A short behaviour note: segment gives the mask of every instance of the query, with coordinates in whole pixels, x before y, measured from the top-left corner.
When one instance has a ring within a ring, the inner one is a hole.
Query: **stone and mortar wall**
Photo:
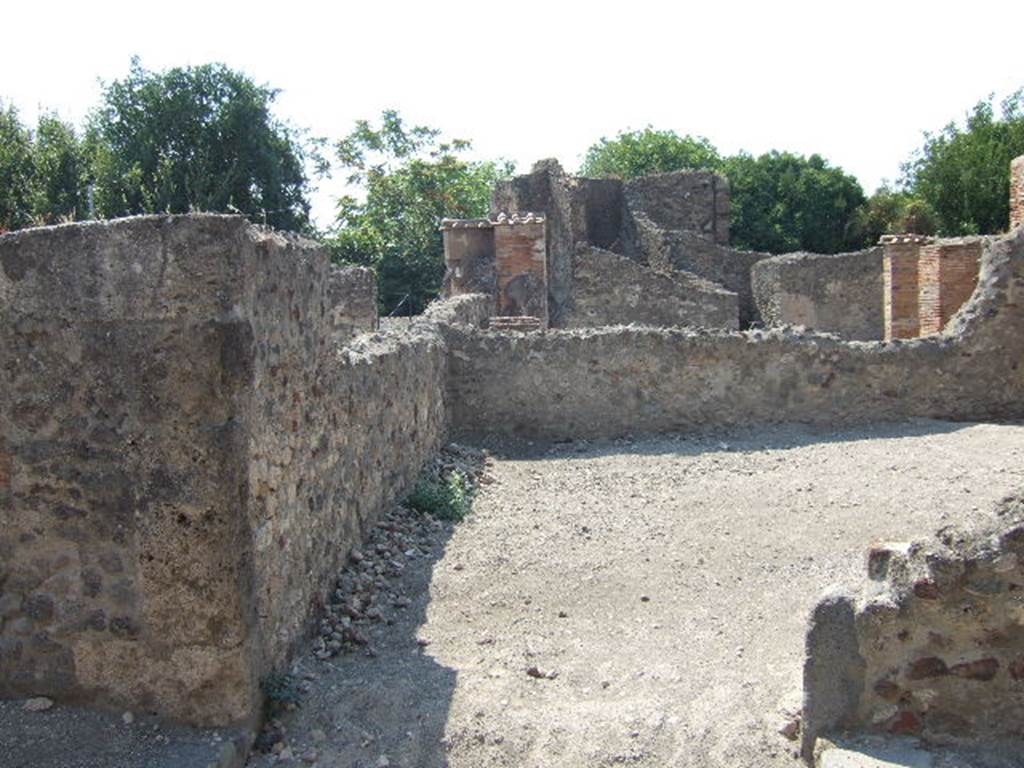
[[[624,253],[631,258],[660,270],[672,269],[689,272],[716,283],[737,294],[741,328],[761,321],[753,293],[751,273],[754,265],[771,254],[738,250],[718,244],[698,234],[682,230],[667,230],[657,225],[642,211],[629,211],[625,219]]]
[[[831,255],[796,253],[760,260],[753,265],[751,277],[754,302],[765,326],[800,325],[815,331],[834,333],[851,340],[880,340],[884,337],[882,258],[882,248],[873,248],[857,252]]]
[[[312,243],[259,230],[237,217],[203,215],[141,218],[22,231],[0,239],[0,696],[48,695],[59,700],[152,712],[199,725],[250,721],[259,710],[261,677],[283,663],[304,632],[342,558],[388,501],[404,491],[444,438],[448,423],[444,322],[474,321],[486,313],[486,298],[468,295],[435,307],[413,327],[394,334],[367,334],[344,346],[334,332],[327,255]]]
[[[938,742],[1020,736],[1024,715],[1024,503],[1019,496],[1003,503],[992,521],[972,530],[943,529],[931,540],[905,544],[876,544],[868,553],[865,582],[857,589],[833,590],[814,608],[808,626],[804,677],[803,754],[812,760],[817,737],[845,729],[919,736]]]
[[[1024,224],[1024,155],[1013,160],[1011,164],[1010,185],[1010,210],[1009,225],[1011,230],[1016,227]]]
[[[657,226],[665,230],[679,230],[697,234],[718,245],[729,245],[730,196],[728,180],[722,175],[708,171],[685,171],[648,175],[628,180],[624,184],[625,203],[632,212],[642,212]]]
[[[617,328],[558,332],[519,337],[458,328],[448,338],[452,348],[450,385],[454,428],[463,434],[494,433],[534,438],[597,437],[629,433],[724,428],[732,425],[781,422],[840,424],[922,417],[953,419],[1014,418],[1024,417],[1024,333],[1024,229],[991,245],[982,259],[981,288],[943,334],[895,343],[842,341],[832,337],[786,331],[698,332],[680,329]]]
[[[342,339],[347,338],[366,332],[377,330],[379,324],[378,309],[378,296],[376,276],[372,269],[355,266],[332,266],[328,273],[327,294],[330,320],[334,333]]]
[[[659,327],[694,326],[738,329],[738,306],[736,294],[725,290],[719,286],[689,273],[674,271],[655,271],[623,256],[598,248],[579,246],[575,268],[575,297],[573,310],[566,327],[575,328],[635,324]]]

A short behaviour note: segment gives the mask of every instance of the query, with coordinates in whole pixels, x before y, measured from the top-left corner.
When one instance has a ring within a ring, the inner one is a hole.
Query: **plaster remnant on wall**
[[[882,248],[872,248],[851,253],[828,255],[805,253],[795,253],[759,260],[752,267],[752,285],[755,302],[765,326],[800,325],[816,331],[836,334],[850,340],[881,340],[884,335]]]

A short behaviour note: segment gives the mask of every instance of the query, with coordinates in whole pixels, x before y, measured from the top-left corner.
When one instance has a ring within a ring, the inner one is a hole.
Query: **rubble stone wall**
[[[366,332],[377,330],[379,324],[376,274],[369,268],[354,266],[332,266],[329,271],[327,285],[327,297],[330,319],[334,333],[342,338],[348,338]]]
[[[656,271],[617,254],[597,248],[582,246],[578,249],[575,270],[575,298],[573,310],[566,327],[577,328],[634,324],[659,327],[690,326],[738,329],[738,313],[737,295],[692,274],[675,271]]]
[[[760,260],[753,265],[751,278],[754,301],[765,326],[800,325],[815,331],[833,333],[852,340],[880,340],[884,337],[882,258],[882,248],[873,248],[857,252],[831,255],[796,253]]]
[[[867,555],[866,577],[861,587],[835,591],[825,596],[812,613],[808,627],[804,680],[803,737],[804,755],[812,758],[816,737],[842,728],[919,736],[942,743],[967,738],[1019,737],[1024,711],[1024,609],[1020,594],[1024,580],[1024,503],[1019,497],[1006,500],[996,512],[994,521],[972,530],[945,529],[929,540],[903,544],[876,544]]]
[[[213,725],[250,721],[259,711],[261,679],[286,661],[294,644],[303,637],[342,559],[389,500],[404,492],[443,439],[448,425],[444,323],[477,320],[488,312],[485,296],[463,296],[432,308],[415,326],[392,334],[369,333],[344,341],[335,334],[328,257],[313,243],[260,230],[236,216],[152,216],[31,230],[0,236],[0,697],[36,696],[157,714],[194,724]]]
[[[1013,160],[1011,164],[1010,187],[1010,230],[1024,223],[1024,155]]]
[[[630,210],[643,213],[657,226],[666,230],[680,230],[695,233],[719,245],[727,245],[729,241],[730,196],[728,180],[722,175],[709,171],[687,171],[646,175],[624,182],[625,201]]]
[[[552,332],[521,338],[463,328],[452,333],[451,390],[454,428],[465,435],[486,432],[541,438],[613,436],[644,431],[683,431],[782,421],[839,424],[921,417],[952,419],[1018,418],[1024,415],[1024,372],[1018,364],[1024,354],[1024,334],[1019,333],[1024,313],[1024,230],[991,246],[983,257],[979,292],[941,335],[895,343],[842,341],[831,337],[785,331],[703,332],[681,329],[618,328]]]

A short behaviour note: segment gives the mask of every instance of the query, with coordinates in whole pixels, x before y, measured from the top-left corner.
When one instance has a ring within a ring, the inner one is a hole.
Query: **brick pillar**
[[[494,222],[494,239],[497,285],[498,316],[530,316],[539,318],[544,328],[548,326],[546,243],[546,224],[544,216],[526,213],[507,216],[501,213]]]
[[[1011,162],[1010,187],[1010,230],[1024,223],[1024,156],[1019,156]]]
[[[881,244],[884,248],[883,264],[884,300],[884,340],[915,337],[919,334],[918,275],[918,260],[920,247],[930,241],[926,236],[912,235],[886,235],[881,238]]]
[[[984,242],[982,238],[965,238],[961,239],[940,241],[925,245],[920,249],[919,268],[919,335],[926,335],[941,332],[949,320],[972,295],[977,284],[980,259]]]
[[[443,289],[444,295],[448,297],[469,293],[495,294],[495,278],[494,269],[495,249],[493,224],[487,219],[443,219],[440,226],[443,236],[446,271]]]

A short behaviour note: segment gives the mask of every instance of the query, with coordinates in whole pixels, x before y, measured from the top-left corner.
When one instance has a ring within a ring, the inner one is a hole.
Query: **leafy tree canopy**
[[[376,126],[365,120],[358,121],[353,131],[336,145],[336,156],[357,194],[343,196],[338,203],[337,227],[328,241],[335,261],[373,266],[377,271],[382,312],[390,312],[407,296],[403,311],[418,312],[438,294],[444,273],[443,242],[438,227],[441,217],[476,217],[488,214],[491,193],[496,181],[511,174],[513,166],[506,162],[477,162],[464,159],[462,154],[471,148],[465,140],[443,140],[440,131],[431,127],[407,125],[396,111],[385,110]]]
[[[893,233],[911,233],[925,235],[935,235],[938,226],[936,214],[928,203],[905,190],[896,190],[887,185],[883,184],[866,202],[857,212],[853,219],[851,231],[852,236],[867,246],[877,243],[882,235]]]
[[[588,149],[580,170],[580,175],[593,177],[610,176],[626,178],[658,173],[689,169],[720,169],[721,159],[717,150],[705,137],[681,136],[670,130],[657,130],[649,126],[641,130],[619,133],[615,139],[602,138]]]
[[[862,243],[852,225],[853,219],[865,201],[864,193],[856,179],[828,163],[818,155],[805,156],[774,151],[757,157],[742,153],[725,159],[722,170],[730,181],[732,210],[730,227],[733,241],[739,247],[778,253],[802,250],[820,253],[835,253],[860,247]]]
[[[101,105],[90,116],[86,141],[94,182],[97,213],[104,218],[150,212],[237,211],[282,230],[308,229],[307,180],[303,163],[308,156],[317,161],[315,145],[303,142],[295,132],[272,115],[271,106],[278,93],[219,63],[150,73],[134,58],[128,76],[105,86]]]
[[[31,221],[32,148],[30,134],[21,123],[15,107],[0,105],[0,233],[28,225]]]
[[[952,122],[937,134],[925,133],[925,143],[904,166],[902,183],[907,190],[935,209],[939,234],[951,236],[1003,232],[1009,224],[1009,167],[1011,159],[1024,153],[1024,88],[1011,95],[1001,103],[998,118],[991,96],[975,105],[962,127]]]

